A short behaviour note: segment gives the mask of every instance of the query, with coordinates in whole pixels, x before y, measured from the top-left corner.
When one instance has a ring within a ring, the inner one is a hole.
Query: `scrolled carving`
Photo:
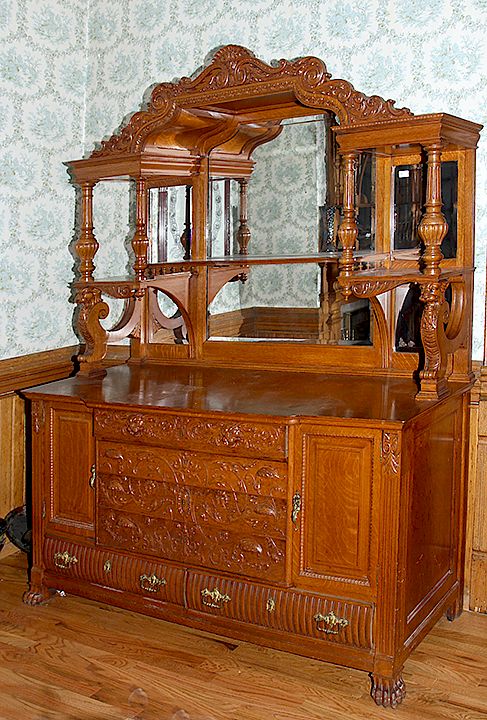
[[[449,314],[449,307],[444,294],[449,282],[445,281],[438,282],[434,281],[422,285],[420,299],[424,303],[424,307],[421,319],[421,335],[425,356],[424,367],[420,375],[421,379],[434,380],[439,379],[444,372],[446,361],[446,354],[443,347],[442,338],[444,334],[444,325],[448,322]]]
[[[246,48],[235,45],[228,45],[217,51],[209,64],[195,78],[183,77],[176,83],[161,83],[154,88],[147,109],[134,114],[119,134],[115,134],[92,153],[91,157],[98,157],[113,153],[129,153],[142,151],[146,139],[153,130],[162,128],[174,121],[183,108],[199,107],[220,101],[246,97],[257,96],[267,91],[294,90],[296,96],[302,103],[311,107],[331,110],[336,113],[341,124],[365,123],[383,120],[392,120],[413,115],[408,108],[396,109],[392,100],[385,100],[378,96],[367,96],[353,88],[349,82],[340,79],[332,80],[323,61],[315,57],[306,57],[291,61],[282,59],[271,65],[257,58]]]
[[[398,433],[384,431],[382,435],[382,447],[381,452],[384,471],[387,474],[398,475],[400,464],[400,460],[399,437]]]
[[[352,276],[350,277],[339,277],[339,283],[349,295],[355,295],[356,297],[371,298],[393,289],[404,283],[404,280],[399,279],[379,280],[374,280],[358,279]]]
[[[45,405],[43,401],[33,401],[31,407],[31,412],[33,427],[35,433],[39,433],[44,426],[45,420]]]
[[[148,442],[170,441],[177,446],[191,444],[200,447],[213,447],[234,449],[260,455],[264,457],[284,457],[286,438],[285,427],[270,425],[262,423],[228,422],[188,416],[179,416],[138,412],[114,412],[110,410],[100,410],[95,413],[95,431],[101,436],[114,439],[132,437]]]
[[[178,561],[256,577],[264,577],[269,580],[282,581],[284,575],[285,559],[285,540],[229,530],[221,526],[215,526],[205,523],[182,522],[177,520],[164,519],[116,510],[100,506],[97,521],[97,537],[102,544],[112,547],[133,550],[143,553]]]
[[[101,299],[101,290],[95,286],[88,286],[80,289],[77,293],[75,301],[80,307],[77,326],[85,342],[85,353],[77,357],[81,365],[80,374],[90,373],[95,369],[101,369],[101,362],[107,353],[107,332],[101,325],[99,321],[106,318],[109,312],[109,306]]]

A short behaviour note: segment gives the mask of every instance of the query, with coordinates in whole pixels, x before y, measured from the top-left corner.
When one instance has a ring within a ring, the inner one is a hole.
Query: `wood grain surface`
[[[0,720],[281,720],[368,720],[392,717],[402,720],[484,720],[487,715],[487,617],[467,612],[452,624],[443,619],[406,662],[404,675],[408,688],[408,701],[393,712],[370,704],[368,681],[363,673],[240,642],[225,639],[74,597],[55,597],[48,606],[28,607],[21,600],[27,581],[25,557],[17,554],[0,563]]]

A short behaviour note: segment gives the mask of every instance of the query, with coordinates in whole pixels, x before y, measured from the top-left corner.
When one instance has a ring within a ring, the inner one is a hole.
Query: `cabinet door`
[[[94,452],[92,412],[83,405],[75,403],[61,402],[48,406],[47,438],[47,460],[44,471],[47,482],[42,512],[46,515],[46,531],[94,538],[94,482],[89,483],[94,474]]]
[[[302,425],[297,432],[294,496],[294,581],[298,586],[321,592],[331,592],[369,598],[375,595],[375,576],[377,561],[377,500],[380,472],[380,431],[366,428]]]

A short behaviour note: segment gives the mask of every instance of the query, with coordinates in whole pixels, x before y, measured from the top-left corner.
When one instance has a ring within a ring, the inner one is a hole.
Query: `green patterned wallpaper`
[[[89,152],[96,141],[111,134],[128,112],[138,109],[142,94],[151,84],[194,72],[211,49],[227,43],[245,44],[264,60],[312,54],[321,57],[334,77],[344,77],[365,93],[391,97],[417,113],[444,111],[480,122],[487,121],[487,6],[485,0],[440,1],[428,4],[421,0],[299,0],[231,0],[69,0],[0,0],[0,306],[0,357],[19,355],[75,343],[68,286],[73,260],[67,248],[73,236],[74,197],[63,162]],[[124,272],[127,261],[122,241],[128,239],[128,187],[113,185],[96,190],[95,232],[102,247],[96,260],[100,274]],[[481,142],[478,161],[477,262],[474,357],[482,357],[484,272],[487,237],[487,135]]]

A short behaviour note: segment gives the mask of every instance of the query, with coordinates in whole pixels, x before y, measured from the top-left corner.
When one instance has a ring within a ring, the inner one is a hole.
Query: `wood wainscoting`
[[[25,498],[25,411],[24,402],[17,392],[32,386],[69,376],[74,370],[74,358],[78,351],[77,345],[55,350],[0,361],[0,517],[4,517],[9,510],[22,504]],[[477,363],[475,368],[478,379],[472,393],[470,420],[469,497],[467,522],[466,579],[465,608],[487,614],[487,367]],[[112,347],[107,364],[118,364],[127,358],[127,347]],[[15,549],[7,544],[1,554],[4,558]]]
[[[469,483],[467,525],[466,571],[466,590],[464,607],[478,612],[487,613],[487,364],[478,368],[478,379],[472,393],[470,421],[470,453],[468,479]]]
[[[74,372],[76,355],[80,352],[78,345],[11,358],[0,361],[0,517],[4,517],[9,511],[25,503],[26,487],[26,464],[25,403],[18,392],[30,387],[68,377]],[[114,364],[125,361],[128,348],[112,348],[107,364]],[[1,553],[2,558],[6,557],[17,550],[8,541]]]

